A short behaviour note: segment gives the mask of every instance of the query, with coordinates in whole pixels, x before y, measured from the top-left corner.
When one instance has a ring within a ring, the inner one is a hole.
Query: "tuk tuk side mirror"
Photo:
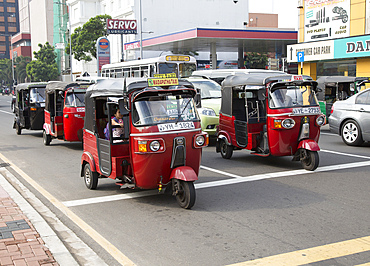
[[[197,92],[194,99],[196,104],[196,108],[200,108],[202,107],[201,102],[201,92],[199,88],[196,89]]]
[[[264,90],[258,90],[258,100],[260,101],[264,101],[266,97]]]
[[[124,100],[119,100],[119,107],[121,114],[125,116],[126,115],[128,115],[130,110],[129,111],[128,104],[128,99],[126,98],[122,99]]]
[[[355,91],[355,85],[356,84],[352,83],[350,85],[350,91],[353,92]]]
[[[64,95],[63,91],[59,91],[59,95],[64,99]]]

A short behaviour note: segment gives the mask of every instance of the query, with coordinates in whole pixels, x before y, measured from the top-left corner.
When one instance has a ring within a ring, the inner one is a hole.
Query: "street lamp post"
[[[141,0],[139,0],[139,11],[140,15],[139,13],[140,19],[140,59],[143,59],[143,55],[142,40],[143,27],[142,22],[143,22],[142,19],[142,4]]]

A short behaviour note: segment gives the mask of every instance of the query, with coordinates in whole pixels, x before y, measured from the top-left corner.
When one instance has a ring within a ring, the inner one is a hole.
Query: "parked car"
[[[344,143],[351,146],[360,145],[365,141],[370,141],[370,89],[367,89],[352,96],[347,99],[342,101],[338,101],[333,104],[329,118],[329,123],[330,131],[341,136]]]
[[[191,77],[186,79],[191,82],[200,94],[200,103],[197,103],[197,109],[201,119],[201,127],[203,131],[208,133],[210,137],[211,136],[216,136],[216,132],[219,121],[219,113],[221,106],[221,86],[216,82],[212,80],[204,78],[198,77]]]

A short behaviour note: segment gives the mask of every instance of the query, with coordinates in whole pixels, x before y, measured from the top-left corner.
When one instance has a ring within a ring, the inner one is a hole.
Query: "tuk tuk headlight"
[[[196,140],[196,145],[199,146],[203,146],[205,142],[205,139],[203,135],[199,135],[201,136],[197,136],[195,142]]]
[[[208,145],[208,134],[203,132],[202,134],[199,134],[194,137],[194,147],[196,148],[200,148]]]
[[[318,126],[322,126],[325,125],[326,121],[326,120],[325,116],[321,115],[322,116],[317,117],[316,122]]]
[[[198,111],[200,114],[208,116],[216,116],[216,114],[214,110],[209,108],[199,108]]]
[[[157,152],[160,148],[161,146],[159,141],[158,140],[154,140],[156,141],[152,141],[149,145],[149,147],[153,152]]]
[[[285,119],[284,119],[281,124],[282,124],[282,128],[283,127],[286,129],[290,129],[294,127],[295,125],[295,121],[293,119],[289,118]]]

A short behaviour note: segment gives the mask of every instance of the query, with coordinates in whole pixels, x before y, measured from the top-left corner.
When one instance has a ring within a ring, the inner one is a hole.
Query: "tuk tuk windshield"
[[[141,98],[137,101],[134,102],[133,118],[133,124],[136,126],[143,126],[164,123],[174,123],[180,121],[195,121],[199,120],[198,116],[193,99],[190,95],[167,95],[165,96],[154,96]]]
[[[33,103],[44,103],[45,101],[45,88],[33,88],[31,89],[30,90],[30,102]]]
[[[221,98],[221,86],[217,83],[213,81],[209,80],[197,80],[195,81],[191,80],[191,81],[196,88],[200,90],[201,94],[201,99],[208,99],[217,98]]]
[[[72,107],[84,107],[85,105],[85,101],[84,103],[85,97],[85,95],[86,91],[84,90],[82,91],[78,91],[68,92],[65,101],[65,106]]]
[[[272,108],[279,108],[298,107],[305,106],[318,105],[318,102],[315,93],[312,86],[306,85],[304,86],[289,86],[275,87],[271,92],[270,90],[269,105]]]

